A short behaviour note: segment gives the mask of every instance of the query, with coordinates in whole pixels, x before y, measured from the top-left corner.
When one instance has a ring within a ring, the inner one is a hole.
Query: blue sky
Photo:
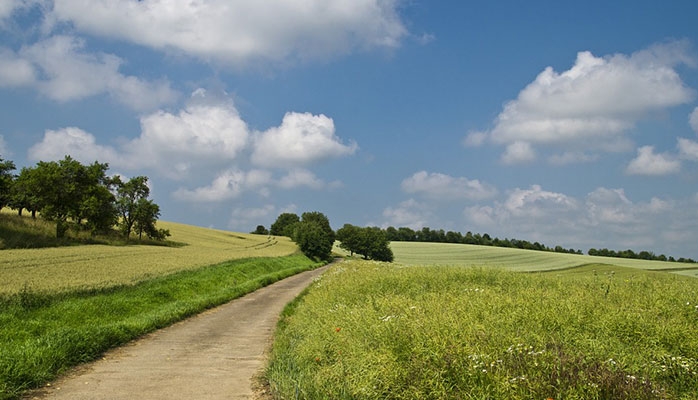
[[[83,162],[109,162],[112,174],[150,176],[153,199],[162,207],[162,219],[245,232],[261,224],[268,227],[281,212],[322,211],[336,229],[345,223],[477,232],[581,249],[598,248],[648,250],[669,255],[698,258],[698,56],[698,4],[693,1],[574,2],[554,1],[531,2],[507,1],[475,4],[459,1],[389,0],[182,1],[4,0],[0,4],[0,155],[21,167],[70,155]]]

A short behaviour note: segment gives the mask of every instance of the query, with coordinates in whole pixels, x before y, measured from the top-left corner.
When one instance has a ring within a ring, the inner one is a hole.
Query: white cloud
[[[33,85],[36,80],[35,71],[33,65],[28,60],[22,59],[14,52],[12,50],[0,48],[0,87],[18,87],[30,85]]]
[[[166,169],[174,162],[185,163],[201,163],[205,164],[233,160],[247,145],[249,133],[246,123],[242,120],[234,106],[225,104],[213,105],[201,105],[196,104],[188,106],[176,114],[160,111],[141,118],[141,135],[129,145],[131,151],[135,156],[133,163]],[[188,166],[182,170],[189,170]]]
[[[626,169],[626,173],[633,175],[660,176],[679,172],[681,167],[680,161],[673,159],[669,154],[655,154],[653,146],[643,146],[638,149],[636,158],[629,163]]]
[[[95,137],[91,134],[75,127],[69,127],[56,130],[46,130],[42,141],[32,146],[28,152],[28,158],[37,161],[54,161],[63,159],[67,154],[81,162],[87,164],[97,161],[120,165],[121,157],[114,148],[97,144]]]
[[[107,94],[126,106],[138,111],[152,110],[164,104],[172,103],[179,96],[166,81],[149,82],[133,76],[122,75],[119,70],[124,60],[111,54],[100,53],[92,54],[85,51],[85,42],[79,38],[59,35],[41,41],[29,46],[24,46],[16,53],[6,48],[0,48],[0,86],[33,87],[52,100],[63,102],[83,99],[94,95]]]
[[[316,177],[315,174],[310,171],[303,169],[293,169],[280,179],[278,183],[279,187],[286,189],[290,189],[298,187],[305,186],[314,189],[320,189],[325,186],[324,182]]]
[[[431,215],[426,206],[412,199],[401,202],[396,208],[388,207],[383,212],[383,216],[386,220],[385,226],[406,227],[413,229],[420,229],[426,226]]]
[[[463,145],[466,147],[478,147],[484,144],[488,137],[488,133],[479,131],[473,131],[468,134],[463,141]]]
[[[536,154],[533,148],[530,143],[526,142],[517,141],[508,145],[505,151],[501,157],[501,162],[506,165],[518,164],[530,162],[536,159]]]
[[[189,1],[176,6],[159,0],[127,1],[55,0],[51,17],[59,21],[69,22],[80,31],[124,40],[169,52],[182,53],[208,61],[212,60],[238,66],[260,61],[268,61],[285,63],[299,60],[322,59],[362,49],[397,47],[408,33],[397,12],[399,1],[363,0],[352,1],[300,0],[283,1],[227,0]]]
[[[677,145],[679,149],[679,154],[681,158],[694,161],[698,161],[698,142],[683,138],[678,138],[678,143]]]
[[[591,247],[600,248],[646,250],[671,253],[680,257],[683,249],[690,249],[698,238],[698,215],[694,212],[695,198],[682,201],[654,197],[644,202],[632,202],[623,189],[597,188],[580,200],[563,193],[547,191],[536,184],[527,189],[518,188],[510,191],[504,200],[465,208],[463,214],[469,226],[475,227],[474,231],[493,235],[541,242],[549,246],[559,245],[585,250]]]
[[[698,133],[698,107],[696,107],[690,115],[689,120],[690,125],[692,128],[694,132]]]
[[[677,65],[695,63],[688,55],[687,42],[675,42],[654,46],[629,56],[621,54],[597,58],[589,52],[580,52],[572,68],[559,74],[549,67],[539,74],[536,79],[520,92],[516,100],[510,101],[496,119],[494,127],[488,133],[490,141],[495,144],[509,146],[502,160],[511,164],[531,160],[533,145],[545,145],[568,146],[570,150],[591,149],[606,150],[608,143],[614,148],[626,141],[624,137],[633,126],[647,114],[689,102],[694,98],[695,92],[684,84],[675,69]],[[524,148],[518,143],[527,143],[530,148]]]
[[[335,127],[332,119],[323,115],[313,115],[309,113],[302,113],[290,112],[285,114],[281,125],[256,134],[254,141],[254,150],[252,154],[252,161],[257,165],[268,167],[277,167],[282,168],[303,166],[319,161],[353,154],[359,146],[353,142],[346,146],[335,134]]]
[[[244,191],[258,189],[271,182],[271,175],[268,171],[254,170],[245,172],[237,169],[232,169],[220,173],[209,186],[202,187],[192,190],[185,189],[181,188],[172,194],[175,199],[192,202],[218,202],[239,197]]]
[[[437,173],[428,173],[425,171],[420,171],[405,179],[401,185],[404,192],[411,193],[419,193],[429,198],[447,200],[461,199],[476,200],[486,199],[495,196],[497,192],[496,188],[491,185],[476,180],[470,180],[464,177],[455,178],[448,175]]]
[[[553,155],[548,159],[551,164],[559,166],[577,163],[583,163],[596,161],[598,159],[598,155],[579,152],[569,151],[562,154],[557,154]]]

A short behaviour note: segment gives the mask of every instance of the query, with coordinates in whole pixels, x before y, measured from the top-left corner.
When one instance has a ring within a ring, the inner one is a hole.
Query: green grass
[[[677,275],[619,266],[591,265],[547,272],[519,273],[492,267],[403,266],[362,261],[347,261],[332,268],[286,311],[279,326],[266,376],[277,398],[288,399],[611,399],[696,399],[698,384],[698,280]]]
[[[184,271],[156,278],[134,285],[111,286],[106,288],[67,292],[33,292],[29,286],[15,294],[0,296],[0,399],[14,399],[27,389],[40,386],[76,364],[94,359],[108,349],[125,343],[148,332],[165,326],[206,309],[223,303],[283,278],[320,265],[297,253],[291,256],[267,258],[242,259],[190,271]]]
[[[495,266],[517,271],[545,271],[553,269],[564,269],[589,264],[607,264],[649,270],[665,270],[694,276],[698,276],[698,264],[639,260],[559,253],[475,245],[438,243],[402,242],[391,242],[391,247],[395,255],[395,262],[408,265]]]

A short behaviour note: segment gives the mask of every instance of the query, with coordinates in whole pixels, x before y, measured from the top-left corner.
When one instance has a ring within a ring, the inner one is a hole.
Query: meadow
[[[0,251],[0,295],[9,295],[28,290],[35,292],[66,292],[133,284],[156,277],[185,270],[191,270],[234,259],[257,257],[277,257],[290,255],[297,251],[297,247],[289,238],[237,233],[168,222],[158,222],[158,228],[168,229],[172,235],[170,239],[182,245],[176,246],[126,245],[119,246],[98,244],[30,249],[9,249]]]
[[[123,344],[144,334],[233,299],[296,273],[315,268],[321,265],[299,253],[296,245],[287,238],[235,233],[159,221],[158,227],[169,229],[178,246],[127,245],[72,245],[66,247],[0,250],[0,400],[18,398],[24,391],[45,384],[74,365],[94,359],[110,348]]]
[[[698,399],[698,279],[652,269],[667,268],[662,263],[646,262],[629,266],[611,265],[616,259],[601,258],[604,264],[590,262],[586,256],[512,250],[520,256],[494,248],[470,248],[472,261],[459,249],[417,243],[421,251],[405,252],[400,243],[391,243],[397,260],[404,263],[388,264],[352,259],[333,267],[289,307],[280,321],[266,377],[276,398],[295,399]],[[417,265],[419,257],[428,257],[428,265]],[[500,258],[486,250],[500,251]]]
[[[648,270],[660,270],[690,276],[698,277],[698,264],[672,262],[652,261],[571,254],[486,246],[441,243],[401,242],[392,242],[391,247],[395,255],[395,262],[407,265],[432,265],[469,266],[473,265],[499,267],[509,270],[524,272],[558,270],[573,268],[588,264],[607,264],[624,267]]]

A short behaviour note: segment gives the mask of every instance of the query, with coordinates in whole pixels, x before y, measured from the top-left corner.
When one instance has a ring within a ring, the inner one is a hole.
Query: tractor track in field
[[[29,393],[24,399],[118,400],[123,399],[260,399],[268,395],[259,380],[279,316],[285,306],[297,296],[316,278],[329,267],[325,267],[297,274],[218,307],[150,334],[104,354],[101,359],[75,368],[62,377],[42,388]]]

